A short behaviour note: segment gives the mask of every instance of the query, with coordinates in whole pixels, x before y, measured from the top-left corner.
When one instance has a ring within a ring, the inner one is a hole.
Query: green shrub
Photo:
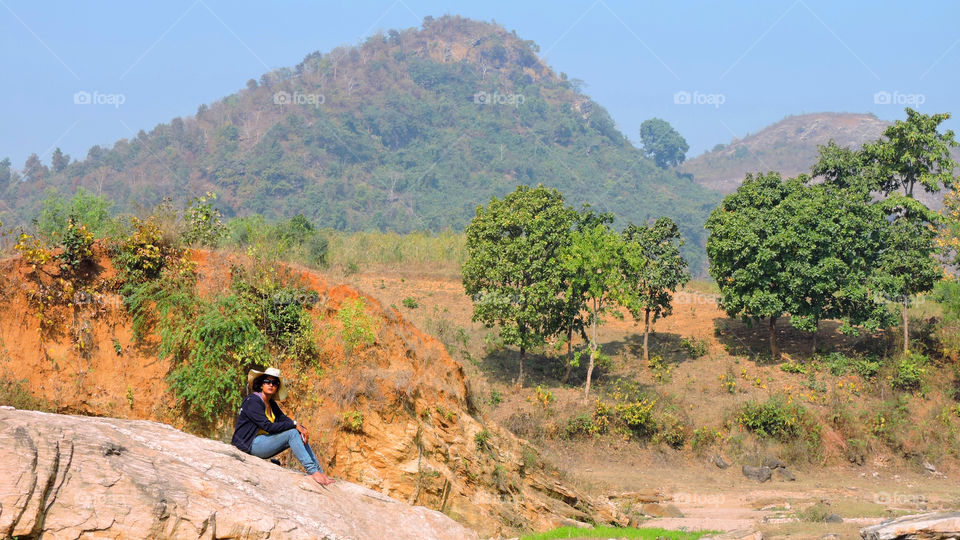
[[[353,300],[345,300],[336,316],[343,326],[341,334],[341,338],[348,353],[352,353],[359,348],[371,345],[375,342],[375,333],[373,320],[365,311],[366,302],[361,298],[357,298]]]
[[[876,359],[872,356],[868,357],[856,359],[853,363],[854,370],[864,379],[871,379],[876,376],[882,366],[882,362]]]
[[[94,234],[83,224],[72,217],[69,218],[67,226],[62,238],[63,251],[58,255],[58,259],[62,262],[61,267],[70,270],[75,270],[83,263],[92,259],[93,254]]]
[[[345,431],[355,433],[361,433],[363,430],[364,416],[362,412],[357,410],[352,411],[348,411],[341,414],[341,425]]]
[[[691,338],[683,337],[680,342],[680,347],[688,353],[693,358],[698,358],[707,354],[709,348],[707,340],[702,338]]]
[[[594,419],[588,414],[580,413],[568,418],[560,430],[560,437],[567,439],[572,439],[583,438],[591,436],[595,433]]]
[[[788,442],[808,437],[813,432],[819,433],[819,427],[814,424],[808,412],[798,404],[786,403],[781,396],[774,396],[763,402],[750,401],[744,404],[741,409],[737,418],[738,423],[761,438],[771,438],[784,442]]]
[[[491,437],[491,433],[485,428],[476,433],[474,439],[476,446],[477,451],[484,451],[487,447]]]
[[[891,382],[894,389],[905,391],[916,391],[921,389],[925,367],[928,361],[926,356],[916,353],[911,353],[900,358],[896,365],[896,370]]]
[[[411,297],[405,297],[402,301],[402,305],[410,309],[415,309],[420,306],[415,299]]]
[[[490,396],[489,401],[490,405],[495,407],[502,402],[502,393],[496,389],[492,389],[490,392]]]
[[[202,305],[196,318],[188,327],[185,344],[179,344],[180,354],[173,358],[174,368],[169,377],[173,393],[186,404],[188,412],[206,421],[213,421],[226,412],[235,409],[241,398],[241,390],[244,386],[243,376],[248,368],[255,364],[263,365],[270,360],[267,341],[246,305],[236,296],[230,295]]]
[[[186,229],[182,236],[183,241],[188,245],[215,247],[225,235],[227,230],[221,219],[221,215],[219,211],[213,208],[212,201],[216,200],[216,194],[208,192],[203,196],[197,197],[190,201],[184,215],[186,222]]]
[[[661,415],[658,419],[656,429],[656,434],[652,437],[653,442],[666,444],[676,449],[681,448],[685,443],[687,436],[687,426],[680,418],[673,414],[668,412]]]
[[[800,374],[807,374],[808,370],[806,366],[800,363],[784,363],[780,365],[780,369],[785,372],[789,373]]]
[[[692,451],[699,452],[712,446],[721,438],[722,434],[718,431],[703,427],[694,429],[690,439]]]

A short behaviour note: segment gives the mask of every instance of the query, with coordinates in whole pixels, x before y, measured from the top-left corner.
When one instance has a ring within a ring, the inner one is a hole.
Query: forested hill
[[[680,167],[683,171],[693,175],[697,182],[706,187],[726,193],[734,192],[748,173],[779,171],[785,177],[791,177],[803,173],[809,173],[818,156],[818,146],[826,145],[831,139],[843,147],[858,148],[864,143],[878,139],[890,124],[871,114],[833,113],[812,113],[789,116],[755,133],[732,141],[728,144],[718,144],[712,151],[688,160]]]
[[[227,215],[259,213],[278,218],[302,213],[317,224],[345,230],[378,229],[396,231],[462,229],[474,215],[476,206],[513,190],[517,184],[542,184],[560,189],[571,205],[590,203],[594,208],[616,212],[619,224],[665,215],[676,218],[691,244],[690,254],[702,252],[705,215],[720,200],[717,194],[670,170],[661,169],[628,142],[605,110],[578,90],[577,84],[551,70],[537,55],[538,46],[496,25],[453,16],[425,19],[422,28],[373,35],[361,45],[308,54],[296,67],[275,70],[247,83],[244,89],[209,105],[201,105],[195,116],[179,118],[115,143],[112,148],[91,147],[86,158],[56,172],[37,166],[5,188],[0,210],[8,222],[31,218],[48,188],[70,193],[80,185],[116,200],[120,211],[153,205],[166,196],[177,200],[215,190]]]

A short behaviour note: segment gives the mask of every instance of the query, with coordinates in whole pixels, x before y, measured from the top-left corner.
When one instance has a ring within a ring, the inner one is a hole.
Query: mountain
[[[687,253],[694,268],[703,268],[704,219],[720,197],[677,171],[661,169],[628,142],[608,113],[562,74],[557,74],[537,56],[538,47],[499,26],[454,16],[424,19],[422,27],[373,35],[361,45],[308,54],[298,66],[273,71],[247,83],[246,88],[209,105],[201,105],[194,117],[178,118],[106,148],[92,146],[86,158],[54,173],[32,166],[23,180],[9,183],[0,199],[0,219],[23,222],[34,216],[47,189],[69,192],[81,186],[114,199],[120,212],[156,204],[166,197],[180,200],[215,190],[226,215],[263,214],[274,219],[302,213],[317,225],[344,230],[382,229],[396,231],[462,229],[474,215],[476,207],[513,190],[519,184],[542,184],[559,189],[574,207],[589,202],[595,209],[614,212],[623,224],[665,215],[675,218],[688,240]]]
[[[735,139],[726,145],[720,144],[711,151],[682,163],[681,169],[684,173],[691,174],[698,184],[725,194],[735,191],[747,173],[778,171],[785,177],[792,177],[802,173],[809,173],[818,156],[818,146],[827,144],[831,139],[841,146],[856,147],[880,137],[890,123],[879,119],[871,114],[833,113],[814,113],[789,116],[753,134],[740,139]]]

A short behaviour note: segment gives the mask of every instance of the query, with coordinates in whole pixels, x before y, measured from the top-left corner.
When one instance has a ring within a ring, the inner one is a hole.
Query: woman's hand
[[[304,443],[307,443],[309,438],[309,434],[305,427],[301,424],[299,424],[295,427],[300,434],[301,438]]]

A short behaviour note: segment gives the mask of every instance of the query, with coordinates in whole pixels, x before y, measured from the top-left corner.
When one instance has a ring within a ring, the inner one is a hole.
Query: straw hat
[[[281,376],[281,372],[278,368],[270,367],[263,371],[252,369],[248,372],[247,383],[248,387],[252,389],[253,388],[253,384],[256,380],[266,376],[273,376],[280,380],[280,386],[276,395],[276,399],[281,400],[286,399],[288,387],[287,380]]]

